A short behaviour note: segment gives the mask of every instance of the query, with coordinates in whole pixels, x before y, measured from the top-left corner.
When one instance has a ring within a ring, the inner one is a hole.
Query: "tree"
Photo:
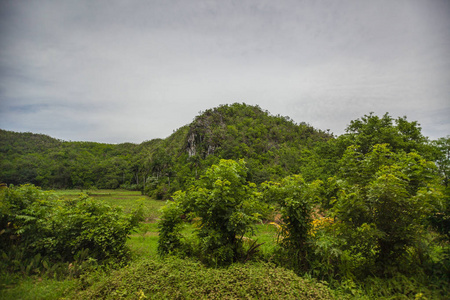
[[[445,187],[449,187],[450,173],[450,136],[448,136],[444,138],[444,137],[437,140],[432,143],[436,150],[436,163],[441,174],[443,178],[443,183]]]
[[[388,144],[390,150],[396,153],[400,151],[410,152],[415,151],[428,159],[432,149],[427,143],[427,138],[421,134],[421,128],[417,121],[408,122],[406,117],[400,117],[394,120],[387,112],[381,118],[371,113],[369,115],[365,115],[359,119],[352,120],[346,130],[346,134],[342,135],[338,138],[338,143],[343,153],[349,145],[354,145],[360,147],[360,152],[365,154],[371,151],[374,145],[379,144]]]
[[[189,218],[197,221],[197,233],[200,255],[205,262],[215,265],[229,264],[246,256],[243,247],[243,239],[245,234],[252,234],[256,222],[260,222],[264,212],[265,206],[262,202],[258,201],[259,194],[255,184],[246,181],[247,169],[244,161],[220,160],[219,165],[212,165],[200,179],[197,183],[186,190],[177,192],[173,196],[174,202],[170,202],[164,209],[160,224],[160,236],[158,250],[160,254],[170,253],[181,247],[181,237],[179,232],[181,221],[181,214],[189,215]]]
[[[294,175],[283,178],[280,182],[267,182],[262,184],[264,200],[270,203],[276,202],[280,207],[281,217],[281,225],[280,242],[286,253],[285,257],[289,258],[289,265],[294,268],[297,272],[305,271],[307,267],[307,256],[310,249],[309,245],[309,241],[313,218],[312,213],[313,204],[316,198],[318,189],[317,189],[319,182],[315,182],[307,184],[300,175]]]
[[[439,212],[434,215],[431,219],[434,226],[438,231],[446,236],[448,241],[450,238],[450,174],[450,135],[445,138],[441,138],[433,142],[433,146],[437,149],[436,156],[436,163],[440,173],[444,187],[445,203],[445,207]]]
[[[433,163],[424,159],[416,152],[407,153],[401,152],[395,153],[388,149],[388,144],[373,145],[371,152],[363,153],[357,145],[349,147],[340,162],[341,167],[340,180],[340,189],[334,211],[335,215],[340,222],[341,233],[346,241],[346,248],[354,255],[362,255],[368,263],[377,263],[380,268],[394,266],[399,262],[399,258],[407,253],[405,248],[414,246],[424,229],[424,221],[441,205],[442,195],[439,186],[437,170]]]

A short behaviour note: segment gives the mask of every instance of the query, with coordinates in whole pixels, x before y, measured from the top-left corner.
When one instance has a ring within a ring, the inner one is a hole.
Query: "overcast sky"
[[[117,0],[35,1],[0,0],[0,128],[13,131],[41,133],[65,140],[115,143],[128,142],[138,143],[155,138],[165,138],[178,128],[191,122],[199,112],[223,104],[238,102],[256,105],[272,113],[291,117],[296,123],[305,122],[317,128],[341,135],[350,121],[372,112],[381,115],[388,111],[393,118],[406,115],[409,121],[419,121],[425,135],[433,139],[450,135],[450,0],[322,1],[318,0],[190,1],[121,1]]]

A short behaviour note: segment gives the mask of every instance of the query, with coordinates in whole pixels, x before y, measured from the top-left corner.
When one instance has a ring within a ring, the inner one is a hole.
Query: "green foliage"
[[[72,278],[68,278],[59,280],[52,278],[41,278],[38,280],[32,277],[24,278],[15,286],[1,287],[1,282],[0,285],[0,294],[1,299],[6,300],[29,299],[49,300],[60,299],[64,299],[64,296],[68,294],[68,292],[77,288],[78,282]],[[6,278],[0,278],[0,282],[3,280],[9,280]]]
[[[23,249],[30,252],[30,256],[41,252],[45,254],[45,245],[49,245],[53,243],[52,239],[48,237],[53,228],[52,224],[47,221],[56,205],[57,201],[51,193],[42,191],[34,186],[26,185],[26,186],[5,188],[0,191],[0,237],[1,241],[0,246],[0,250],[5,251],[20,244],[24,245]]]
[[[35,184],[47,188],[78,188],[83,189],[95,187],[102,188],[117,188],[121,185],[126,186],[139,183],[136,179],[142,179],[144,170],[131,168],[137,157],[143,155],[147,150],[148,142],[140,145],[128,144],[111,145],[89,142],[66,142],[50,138],[49,136],[27,133],[18,133],[0,130],[0,182],[17,185],[26,183]],[[156,145],[157,141],[151,145]]]
[[[399,258],[406,254],[407,247],[413,247],[424,231],[424,223],[427,217],[437,210],[441,204],[442,196],[437,183],[438,178],[434,164],[421,158],[417,153],[394,153],[389,150],[387,144],[374,146],[372,151],[365,154],[360,152],[359,147],[349,147],[341,160],[340,189],[337,202],[333,210],[340,223],[336,225],[345,241],[345,249],[353,256],[361,256],[362,268],[373,269],[376,263],[378,269],[386,271],[387,266],[394,267],[400,262]]]
[[[348,263],[353,261],[346,260],[345,250],[342,250],[342,240],[335,233],[335,228],[333,223],[334,219],[327,217],[329,218],[318,218],[314,220],[311,232],[310,246],[311,250],[308,256],[308,262],[309,266],[308,273],[312,275],[313,277],[321,280],[325,280],[333,284],[335,283],[336,277],[341,276],[345,278],[353,278],[352,274],[348,270]]]
[[[430,219],[435,229],[447,237],[447,241],[450,241],[450,180],[449,182],[450,174],[450,136],[445,137],[433,142],[436,152],[435,156],[436,158],[436,162],[440,175],[441,173],[442,182],[444,189],[444,197],[445,205],[440,211],[433,215]]]
[[[182,237],[181,232],[183,221],[181,218],[184,212],[184,210],[182,206],[185,193],[180,191],[175,194],[173,202],[168,202],[161,210],[162,216],[158,224],[159,234],[158,249],[158,253],[161,255],[169,254],[181,248],[182,243],[181,241]]]
[[[381,118],[372,113],[365,115],[359,119],[353,120],[346,129],[346,134],[342,135],[337,139],[342,152],[351,145],[359,146],[361,153],[365,154],[371,151],[373,146],[379,144],[388,144],[390,150],[396,153],[400,151],[409,152],[415,151],[419,153],[423,156],[429,159],[432,152],[431,147],[427,144],[427,140],[421,133],[421,128],[417,121],[408,122],[406,117],[400,117],[394,120],[387,112]]]
[[[294,175],[285,178],[279,182],[269,182],[262,185],[265,201],[277,203],[280,207],[281,221],[280,243],[286,252],[285,254],[290,266],[298,272],[307,270],[307,256],[310,251],[309,242],[312,224],[312,208],[316,198],[318,189],[319,182],[307,184],[300,175]]]
[[[368,299],[448,299],[448,290],[450,287],[448,281],[441,281],[434,279],[434,282],[430,282],[429,278],[421,276],[407,276],[397,272],[392,278],[372,277],[365,279],[359,288],[359,294],[365,293]],[[439,286],[439,288],[434,288]]]
[[[210,156],[215,156],[224,159],[232,159],[237,160],[245,157],[249,168],[248,175],[254,183],[260,183],[268,180],[282,178],[293,173],[298,173],[301,168],[308,174],[314,174],[315,170],[307,168],[310,161],[314,159],[316,164],[321,164],[320,158],[309,153],[302,153],[303,147],[312,147],[331,138],[330,134],[315,129],[304,123],[296,124],[288,117],[278,116],[272,116],[266,111],[261,110],[258,106],[252,106],[244,104],[235,103],[231,105],[222,105],[216,108],[207,110],[197,117],[189,127],[189,132],[186,138],[185,147],[191,157],[197,157],[200,161],[196,168],[202,165],[201,161],[206,159]],[[207,167],[212,164],[202,164]]]
[[[192,123],[177,130],[170,137],[133,144],[112,145],[82,142],[65,142],[41,135],[0,130],[0,181],[9,184],[33,183],[48,188],[126,188],[159,199],[169,199],[158,224],[145,224],[145,230],[131,236],[137,247],[155,245],[158,233],[149,231],[159,226],[158,254],[164,255],[172,253],[196,257],[210,265],[225,265],[254,258],[272,261],[303,274],[328,281],[331,285],[356,297],[378,298],[382,297],[443,298],[449,282],[450,190],[448,183],[449,137],[430,142],[422,135],[419,123],[406,121],[406,117],[394,119],[387,114],[379,117],[371,113],[351,122],[345,134],[335,138],[304,123],[297,124],[287,117],[273,116],[256,106],[234,103],[202,112]],[[0,210],[0,243],[2,280],[15,272],[31,276],[36,274],[60,278],[67,275],[75,277],[87,270],[97,269],[97,263],[127,256],[126,239],[140,218],[138,214],[125,214],[119,209],[83,196],[77,199],[62,199],[31,186],[5,188],[2,183]],[[146,281],[145,288],[136,277],[124,285],[112,278],[87,291],[83,296],[125,298],[166,297],[164,286],[178,286],[179,293],[167,290],[171,297],[222,297],[261,298],[257,292],[239,287],[235,293],[225,294],[208,286],[208,292],[193,292],[192,285],[177,283],[172,269],[166,269],[159,278]],[[271,217],[274,208],[280,233],[277,242],[273,242],[270,233],[263,241],[249,238],[262,220]],[[156,248],[136,251],[154,256]],[[287,298],[295,294],[283,289]],[[242,278],[226,273],[236,281]],[[90,285],[83,281],[80,290]],[[158,216],[154,211],[148,221]],[[126,201],[118,198],[109,203]],[[152,241],[145,241],[148,233]]]
[[[334,299],[333,294],[325,285],[317,282],[299,277],[291,271],[269,264],[254,263],[242,264],[235,264],[227,268],[213,269],[187,259],[169,258],[161,261],[151,260],[143,260],[135,263],[125,268],[115,272],[99,281],[95,278],[87,289],[78,291],[69,298],[80,299]]]
[[[80,199],[67,203],[65,208],[57,210],[54,217],[56,221],[54,234],[57,236],[56,251],[64,259],[70,260],[73,254],[84,249],[89,249],[89,255],[94,258],[99,260],[112,259],[124,257],[127,253],[125,245],[128,234],[137,226],[142,217],[140,211],[135,212],[130,215],[123,214],[121,208],[113,207],[82,195]]]
[[[244,161],[221,160],[218,165],[211,166],[196,184],[186,191],[174,193],[174,202],[170,202],[163,210],[163,214],[160,223],[160,233],[159,250],[161,254],[168,253],[180,247],[180,233],[181,215],[185,214],[198,223],[197,235],[199,240],[199,251],[202,259],[207,263],[217,265],[229,264],[241,258],[245,255],[242,245],[244,235],[253,233],[255,223],[260,222],[264,212],[268,209],[266,205],[258,200],[259,195],[255,184],[246,182],[247,171]]]
[[[0,130],[0,182],[17,185],[27,183],[38,185],[44,188],[71,188],[88,189],[96,187],[105,189],[123,188],[137,190],[157,199],[168,199],[176,190],[185,189],[191,185],[191,181],[204,173],[207,168],[223,159],[232,159],[237,160],[245,157],[248,163],[248,176],[251,181],[257,183],[282,178],[290,174],[302,172],[308,180],[315,179],[321,169],[330,170],[324,166],[324,159],[314,151],[309,151],[303,148],[314,147],[331,138],[331,135],[315,129],[305,123],[297,124],[287,117],[273,116],[257,106],[235,103],[204,111],[190,124],[179,129],[166,139],[157,139],[144,142],[138,145],[128,143],[113,145],[88,142],[66,142],[54,139],[47,136],[28,133],[18,133]]]
[[[24,185],[17,187],[12,186],[1,190],[0,199],[0,249],[5,259],[1,263],[12,271],[22,268],[24,263],[30,264],[30,260],[40,257],[51,262],[66,261],[76,261],[80,255],[91,258],[96,261],[115,260],[126,257],[127,253],[126,242],[128,234],[136,227],[141,219],[142,211],[135,211],[128,215],[122,213],[121,209],[112,207],[102,202],[93,200],[84,195],[75,200],[60,200],[51,193],[42,191],[38,188],[31,185]],[[8,259],[18,254],[22,255],[17,260]],[[38,265],[32,261],[32,265]],[[13,261],[18,261],[18,265]]]
[[[441,174],[443,178],[443,183],[445,187],[449,187],[450,171],[450,136],[445,137],[447,138],[441,138],[437,140],[432,143],[436,150],[435,159],[436,159],[436,163]]]

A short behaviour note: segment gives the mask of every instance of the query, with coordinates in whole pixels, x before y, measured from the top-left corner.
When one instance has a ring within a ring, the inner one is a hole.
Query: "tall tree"
[[[408,153],[414,150],[423,156],[429,158],[431,148],[427,142],[427,138],[422,135],[420,126],[417,121],[408,122],[405,116],[394,119],[387,113],[380,117],[370,113],[369,115],[365,115],[359,119],[352,120],[346,130],[346,134],[342,135],[338,138],[338,143],[342,152],[342,154],[349,145],[356,145],[360,147],[360,151],[365,154],[371,151],[375,144],[388,144],[390,150],[394,152],[403,151]]]
[[[338,199],[334,208],[337,219],[341,222],[348,250],[356,255],[361,252],[368,262],[377,263],[380,268],[394,265],[399,262],[398,258],[406,253],[406,247],[414,246],[424,229],[424,223],[433,212],[437,211],[443,201],[436,167],[434,163],[423,158],[415,152],[407,153],[403,152],[395,153],[390,150],[388,144],[376,144],[367,154],[357,146],[349,146],[340,162],[341,171],[338,177],[340,181],[340,189],[338,193]]]

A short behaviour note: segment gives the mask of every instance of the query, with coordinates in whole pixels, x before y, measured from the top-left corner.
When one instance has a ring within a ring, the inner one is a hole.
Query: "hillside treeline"
[[[439,150],[438,142],[431,143],[421,134],[421,130],[417,122],[408,122],[405,117],[394,119],[387,114],[381,117],[370,114],[351,122],[347,129],[347,133],[337,137],[304,123],[297,124],[288,117],[273,115],[257,106],[236,103],[231,105],[223,105],[200,113],[191,123],[177,130],[166,139],[155,139],[138,144],[126,143],[113,145],[91,142],[70,142],[58,140],[42,134],[22,133],[0,130],[0,182],[17,185],[27,183],[31,183],[47,189],[90,188],[122,188],[139,190],[159,199],[166,199],[175,191],[183,188],[198,178],[208,167],[222,159],[246,159],[249,181],[260,183],[269,180],[277,180],[291,174],[301,174],[306,180],[325,179],[337,173],[337,162],[343,154],[347,147],[353,144],[361,146],[363,152],[369,151],[372,145],[386,143],[394,150],[415,151],[433,161],[442,160],[443,152]],[[443,138],[440,143],[446,143]]]
[[[223,158],[235,159],[246,157],[251,170],[250,175],[254,181],[261,182],[268,179],[300,171],[303,164],[296,158],[310,156],[309,150],[319,143],[324,143],[333,137],[306,124],[296,124],[287,117],[273,116],[257,107],[240,104],[222,106],[203,112],[189,125],[179,129],[166,139],[156,139],[138,144],[127,143],[114,145],[91,142],[70,142],[58,140],[42,134],[22,133],[0,130],[0,181],[9,184],[31,183],[48,189],[55,188],[117,188],[138,189],[151,193],[160,198],[165,198],[173,191],[184,186],[185,182],[200,175],[205,168]]]

